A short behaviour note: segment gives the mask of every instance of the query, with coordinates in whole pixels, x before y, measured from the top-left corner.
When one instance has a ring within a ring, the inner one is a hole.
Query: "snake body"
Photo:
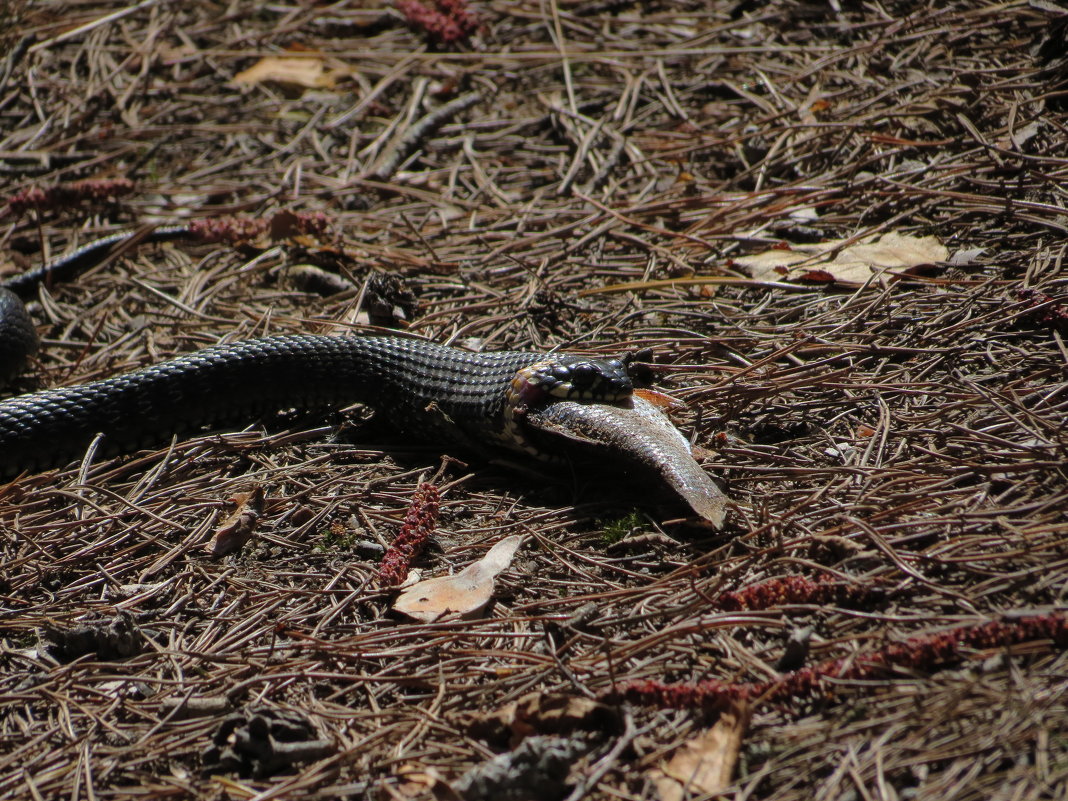
[[[403,432],[431,442],[483,450],[488,445],[545,457],[525,430],[524,416],[556,399],[613,402],[629,396],[632,387],[625,364],[621,360],[515,351],[474,353],[408,337],[288,335],[214,346],[108,379],[36,392],[0,401],[0,476],[59,466],[82,456],[98,435],[106,452],[121,452],[165,442],[172,436],[226,423],[246,423],[262,414],[288,408],[315,409],[362,403],[372,406]],[[0,342],[34,334],[23,306],[4,301],[12,293],[0,293]],[[120,240],[115,237],[93,243],[73,255],[82,259],[102,242],[107,249]],[[175,229],[165,229],[161,235],[175,239]]]
[[[448,445],[475,446],[494,445],[526,452],[530,446],[518,435],[516,415],[538,390],[537,365],[548,365],[543,354],[523,352],[470,353],[424,341],[394,337],[342,337],[315,335],[293,335],[262,338],[212,347],[116,377],[75,386],[50,389],[0,401],[0,475],[28,469],[47,469],[80,457],[99,433],[108,450],[126,451],[164,441],[172,434],[188,433],[202,427],[253,419],[260,414],[287,408],[311,409],[365,403],[382,412],[396,428],[419,439]],[[599,361],[559,355],[551,361],[552,368]]]
[[[11,291],[0,285],[0,386],[12,379],[21,368],[27,359],[37,351],[38,345],[36,333],[29,315],[19,297]]]

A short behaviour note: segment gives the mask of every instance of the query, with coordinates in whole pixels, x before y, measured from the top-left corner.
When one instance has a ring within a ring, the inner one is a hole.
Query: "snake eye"
[[[572,384],[576,389],[583,390],[593,386],[600,375],[600,371],[593,365],[587,362],[580,362],[570,366],[570,380]]]

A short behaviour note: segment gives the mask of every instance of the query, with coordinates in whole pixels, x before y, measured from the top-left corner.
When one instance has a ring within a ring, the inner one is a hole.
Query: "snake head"
[[[538,362],[519,371],[513,382],[512,391],[515,402],[521,407],[530,408],[540,407],[550,399],[599,402],[614,402],[626,399],[633,392],[633,385],[625,365],[621,360],[613,358],[601,359],[563,354]]]
[[[529,414],[543,410],[556,400],[611,404],[626,400],[632,396],[633,384],[626,365],[622,360],[614,358],[602,359],[564,354],[556,354],[519,370],[511,381],[506,397],[504,412],[504,426],[501,439],[507,446],[543,459],[552,459],[553,455],[544,451],[536,441],[531,439],[524,423]]]

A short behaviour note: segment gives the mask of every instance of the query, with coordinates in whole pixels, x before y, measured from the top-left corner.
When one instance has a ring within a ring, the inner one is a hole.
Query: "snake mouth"
[[[620,359],[600,359],[566,355],[561,355],[550,359],[542,360],[519,370],[510,383],[506,395],[502,440],[507,446],[524,452],[544,461],[552,461],[554,456],[538,446],[524,425],[527,416],[558,401],[567,401],[583,403],[616,404],[626,401],[633,395],[633,384],[624,364]]]
[[[606,403],[618,402],[630,397],[633,391],[633,384],[624,364],[620,359],[602,359],[565,355],[540,361],[518,371],[511,383],[509,392],[510,402],[517,406],[532,409],[539,408],[554,399]]]

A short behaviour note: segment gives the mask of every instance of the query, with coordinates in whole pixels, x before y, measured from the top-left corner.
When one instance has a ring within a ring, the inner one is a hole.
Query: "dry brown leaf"
[[[408,765],[404,765],[396,770],[397,784],[390,788],[388,793],[384,793],[379,797],[393,801],[400,799],[426,799],[433,798],[445,801],[460,801],[459,796],[453,792],[435,767],[414,763]]]
[[[482,559],[470,565],[455,575],[421,581],[405,589],[397,599],[394,605],[395,610],[422,622],[432,622],[448,614],[455,614],[461,617],[475,615],[485,607],[492,597],[495,577],[509,566],[523,539],[523,535],[514,535],[505,538],[493,546]]]
[[[251,67],[237,74],[232,81],[236,84],[253,84],[269,82],[308,88],[334,88],[336,73],[327,71],[325,63],[321,56],[309,55],[278,57],[274,56],[265,57]]]
[[[467,729],[472,735],[490,742],[507,742],[513,748],[526,737],[537,734],[568,734],[576,730],[595,731],[615,730],[618,726],[618,714],[612,707],[591,699],[575,695],[532,692],[488,714],[474,716],[468,719]]]
[[[723,712],[714,726],[688,741],[674,751],[670,759],[659,768],[648,772],[656,787],[660,801],[682,801],[687,795],[702,796],[718,793],[730,785],[743,738],[749,722],[750,711],[747,705],[737,705],[733,709]]]
[[[863,285],[874,277],[883,283],[889,275],[903,273],[925,264],[946,261],[950,253],[934,236],[918,237],[892,232],[888,232],[877,238],[873,235],[846,246],[847,240],[841,239],[812,244],[795,245],[788,249],[774,249],[761,253],[734,259],[734,263],[745,268],[754,279],[775,281],[792,280],[804,280],[818,282],[834,282],[855,286]]]
[[[674,397],[658,391],[646,388],[637,388],[633,390],[635,394],[652,404],[654,406],[665,411],[681,411],[686,408],[686,404],[682,401]]]
[[[265,495],[262,487],[257,487],[251,492],[236,495],[229,501],[237,506],[217,527],[212,539],[204,548],[213,556],[220,556],[238,550],[250,539],[264,510]]]

